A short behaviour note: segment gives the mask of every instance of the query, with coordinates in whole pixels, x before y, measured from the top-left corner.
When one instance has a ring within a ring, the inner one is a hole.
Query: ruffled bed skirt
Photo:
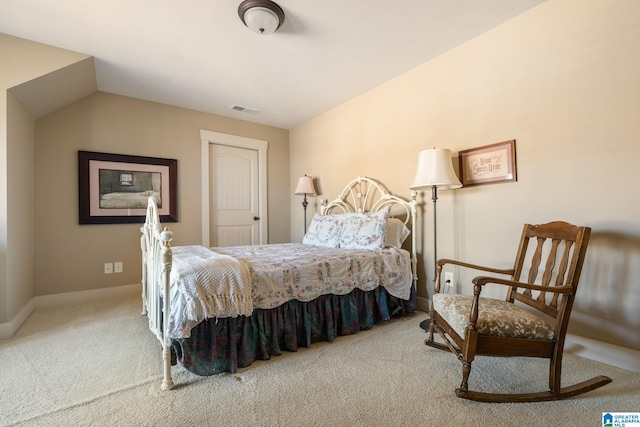
[[[240,368],[249,366],[256,360],[267,360],[274,355],[280,355],[284,351],[295,351],[300,347],[309,347],[313,342],[332,341],[338,336],[354,334],[361,330],[371,329],[375,322],[415,312],[417,307],[414,287],[412,287],[411,298],[407,301],[399,300],[380,287],[374,290],[365,292],[357,289],[346,295],[324,295],[309,302],[290,301],[274,309],[255,309],[251,316],[242,316],[234,318],[208,319],[192,329],[191,338],[173,340],[173,347],[178,361],[188,370],[198,375],[213,375],[225,372],[234,373]]]

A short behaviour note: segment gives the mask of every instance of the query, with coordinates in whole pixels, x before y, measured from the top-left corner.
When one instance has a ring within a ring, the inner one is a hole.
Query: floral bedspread
[[[345,295],[356,288],[366,291],[382,286],[393,296],[406,300],[410,297],[412,278],[410,255],[408,251],[402,249],[386,248],[381,251],[322,247],[297,243],[226,247],[211,248],[215,251],[232,256],[245,262],[249,267],[252,279],[252,295],[254,307],[266,309],[277,307],[290,300],[310,301],[323,294]]]
[[[389,294],[403,300],[407,300],[411,297],[412,276],[410,254],[404,249],[386,248],[381,251],[337,248],[327,248],[297,243],[279,244],[210,248],[216,252],[231,256],[244,262],[249,268],[251,279],[251,290],[254,309],[271,309],[293,300],[308,302],[326,294],[345,295],[357,288],[363,291],[370,291],[382,285]],[[204,319],[189,320],[185,315],[187,303],[177,286],[172,286],[168,337],[175,338],[189,338],[192,328]]]

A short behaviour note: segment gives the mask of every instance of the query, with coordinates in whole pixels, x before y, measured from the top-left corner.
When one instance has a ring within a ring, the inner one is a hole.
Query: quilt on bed
[[[364,291],[370,291],[381,286],[391,295],[402,300],[407,300],[411,297],[412,278],[410,254],[403,249],[387,248],[380,251],[321,247],[296,243],[212,248],[215,252],[230,256],[241,261],[248,267],[251,278],[251,291],[254,308],[267,309],[278,307],[292,300],[307,302],[317,299],[320,295],[346,295],[357,289]],[[185,316],[188,299],[177,286],[172,286],[171,306],[169,324],[169,337],[174,338],[189,338],[192,328],[207,317],[200,315],[196,319]],[[180,251],[176,252],[174,247],[174,262],[182,263]],[[223,315],[210,317],[235,317]]]
[[[189,320],[196,321],[212,317],[236,317],[240,315],[250,315],[253,310],[251,288],[251,277],[248,267],[243,261],[236,259],[229,255],[224,255],[201,246],[178,246],[173,249],[173,258],[171,274],[171,282],[174,289],[176,298],[180,299],[179,310],[176,316]]]

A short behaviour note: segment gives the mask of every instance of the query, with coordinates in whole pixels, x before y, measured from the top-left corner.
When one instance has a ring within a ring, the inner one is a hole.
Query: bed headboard
[[[339,197],[329,202],[325,199],[321,200],[320,214],[325,215],[331,213],[364,212],[375,212],[387,206],[391,206],[391,216],[401,218],[405,224],[412,226],[415,222],[416,208],[417,204],[416,199],[417,192],[411,192],[412,199],[408,200],[391,194],[383,184],[373,179],[365,177],[357,177],[346,185]]]
[[[411,200],[407,200],[401,197],[392,195],[382,183],[373,179],[365,177],[357,177],[346,185],[339,197],[329,202],[325,199],[321,200],[320,215],[326,215],[332,213],[363,212],[375,212],[387,206],[391,206],[390,216],[400,219],[406,224],[411,231],[411,257],[414,282],[417,284],[417,239],[416,235],[417,191],[411,191]]]

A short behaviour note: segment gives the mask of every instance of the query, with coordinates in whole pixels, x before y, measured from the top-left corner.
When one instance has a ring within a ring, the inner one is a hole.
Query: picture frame
[[[149,196],[155,197],[158,205],[158,213],[162,222],[177,222],[177,160],[151,157],[82,151],[78,151],[79,203],[79,224],[107,224],[144,223]]]
[[[515,140],[507,141],[460,151],[458,156],[459,164],[460,179],[463,187],[467,187],[487,184],[517,181],[516,156]]]

